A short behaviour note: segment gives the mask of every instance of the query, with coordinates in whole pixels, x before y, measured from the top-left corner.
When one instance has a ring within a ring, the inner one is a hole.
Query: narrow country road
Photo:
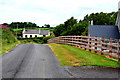
[[[2,71],[2,74],[0,73],[0,79],[1,77],[4,78],[112,78],[120,78],[120,71],[117,69],[102,68],[98,67],[92,68],[92,66],[89,67],[85,66],[78,67],[70,66],[65,66],[67,67],[60,66],[60,65],[57,59],[48,46],[43,44],[20,44],[7,53],[3,54],[2,57],[0,56],[0,63],[0,67],[2,66],[2,68],[0,68],[0,72]],[[2,62],[2,65],[1,64]]]
[[[47,45],[39,44],[20,44],[20,45],[11,50],[10,52],[3,55],[2,56],[2,77],[5,78],[69,78],[71,77],[68,72],[63,68],[65,67],[60,66],[58,61],[54,55],[51,50]]]

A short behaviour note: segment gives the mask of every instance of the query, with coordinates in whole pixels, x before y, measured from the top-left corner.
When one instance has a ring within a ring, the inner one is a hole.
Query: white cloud
[[[41,0],[43,1],[39,0],[0,0],[0,17],[1,23],[7,22],[8,23],[20,21],[22,22],[26,21],[33,22],[41,26],[45,24],[56,25],[62,23],[66,20],[72,16],[73,16],[79,20],[84,18],[83,17],[87,14],[98,12],[108,12],[117,11],[118,3],[119,0]]]

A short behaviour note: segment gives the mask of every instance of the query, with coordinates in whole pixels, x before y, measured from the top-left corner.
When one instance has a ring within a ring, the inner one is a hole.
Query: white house
[[[24,29],[22,33],[23,33],[23,37],[22,35],[23,38],[28,38],[41,37],[50,36],[50,31],[49,30],[45,30],[35,29]]]

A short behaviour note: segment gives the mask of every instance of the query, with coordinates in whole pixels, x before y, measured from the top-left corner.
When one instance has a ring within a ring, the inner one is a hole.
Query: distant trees
[[[44,28],[50,28],[50,25],[48,24],[43,25],[46,27]]]
[[[93,24],[96,25],[115,25],[115,23],[117,16],[118,12],[105,13],[101,12],[102,13],[93,13],[89,15],[87,15],[84,17],[84,21],[90,22],[88,21],[93,21]]]
[[[1,25],[8,25],[8,23],[4,23]]]
[[[18,28],[37,28],[38,27],[35,23],[29,22],[11,22],[13,23],[9,24],[9,27],[13,28],[17,28],[18,25]]]
[[[118,12],[105,13],[101,12],[102,13],[93,13],[89,15],[86,15],[82,21],[81,19],[78,23],[77,19],[74,19],[74,17],[72,17],[66,21],[65,20],[64,24],[60,24],[54,28],[53,33],[54,31],[55,36],[59,36],[72,35],[84,35],[84,36],[88,34],[88,27],[91,23],[92,20],[93,22],[93,24],[96,25],[115,25],[116,20]]]
[[[1,25],[7,25],[11,28],[18,28],[16,27],[20,28],[24,28],[29,29],[39,28],[39,26],[37,26],[37,24],[30,22],[13,22],[9,24],[8,23],[4,23]],[[42,28],[48,28],[52,27],[48,24],[44,24],[46,25],[42,26]]]
[[[50,25],[48,24],[43,25],[47,28],[50,28]]]
[[[40,28],[48,28],[52,27],[48,24],[43,24],[45,25]]]

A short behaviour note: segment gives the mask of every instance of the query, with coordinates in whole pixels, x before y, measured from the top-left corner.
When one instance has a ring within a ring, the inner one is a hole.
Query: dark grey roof
[[[25,29],[24,35],[25,34],[39,34],[39,29]]]
[[[25,34],[37,34],[44,35],[48,35],[50,31],[49,30],[45,30],[33,29],[25,29],[24,35]]]
[[[107,25],[91,25],[93,26],[89,26],[88,31],[88,35],[93,36],[102,37],[107,38],[120,39],[120,34],[117,26]]]
[[[49,30],[40,30],[40,35],[48,35],[49,34]]]

